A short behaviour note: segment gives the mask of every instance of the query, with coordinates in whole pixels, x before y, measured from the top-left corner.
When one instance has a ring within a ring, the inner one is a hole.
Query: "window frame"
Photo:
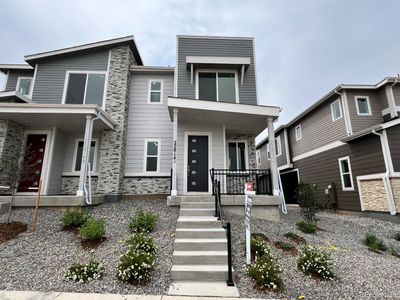
[[[338,158],[339,168],[341,180],[342,188],[343,191],[354,191],[354,184],[352,170],[351,164],[349,156],[344,156],[346,157],[342,157]],[[345,187],[343,176],[344,175],[348,175],[346,174],[350,175],[350,177],[351,187]],[[342,163],[340,162],[347,160],[349,168],[349,172],[344,173],[342,169]]]
[[[240,103],[239,98],[239,87],[238,72],[237,70],[229,69],[196,69],[195,74],[195,96],[196,100],[199,100],[199,73],[215,73],[216,75],[216,94],[217,98],[215,102],[230,103]],[[231,73],[235,74],[235,102],[223,102],[219,100],[218,81],[218,73]],[[209,100],[204,100],[207,101],[211,101]]]
[[[89,74],[98,74],[105,75],[105,81],[103,89],[103,96],[101,108],[105,110],[106,95],[108,80],[108,72],[106,71],[98,71],[78,70],[67,70],[66,73],[63,93],[62,104],[68,104],[64,102],[66,101],[66,99],[67,91],[69,82],[70,74],[86,74],[85,90],[84,92],[83,103],[80,105],[85,105],[87,89],[87,86]]]
[[[150,104],[161,104],[163,103],[163,99],[164,81],[163,79],[149,79],[148,82],[148,92],[147,103]],[[160,102],[151,102],[151,91],[152,93],[151,86],[152,82],[160,82],[161,84],[160,91],[153,91],[156,92],[160,92]]]
[[[23,95],[29,98],[30,99],[32,98],[33,84],[33,77],[23,76],[19,77],[17,79],[16,91],[18,92],[20,85],[20,81],[24,79],[30,79],[31,81],[28,95]]]
[[[370,102],[369,96],[355,96],[355,104],[358,116],[372,116],[372,112]],[[368,111],[370,112],[366,113],[361,113],[359,109],[358,103],[358,99],[366,99],[367,103]]]
[[[148,138],[144,139],[144,149],[143,154],[144,152],[143,167],[143,173],[146,174],[156,174],[160,173],[160,164],[161,144],[161,139],[157,138]],[[158,143],[157,152],[157,156],[151,154],[150,157],[157,157],[157,170],[155,171],[147,171],[147,158],[149,155],[147,155],[147,146],[149,142],[156,142]]]
[[[76,170],[75,170],[77,155],[79,142],[84,142],[84,138],[76,138],[75,141],[74,147],[74,151],[72,163],[72,167],[71,169],[73,174],[78,174],[81,172]],[[92,171],[91,172],[92,174],[96,172],[97,168],[97,161],[98,151],[99,139],[97,138],[93,138],[92,137],[91,142],[95,142],[94,156],[93,161]]]
[[[242,140],[230,139],[226,141],[227,157],[228,168],[230,171],[230,166],[229,147],[229,143],[234,143],[236,144],[236,154],[238,157],[238,151],[239,147],[237,145],[239,143],[244,143],[245,145],[245,168],[246,170],[249,169],[248,149],[248,145],[247,140]],[[242,171],[237,169],[233,171]]]
[[[302,128],[301,124],[300,124],[296,126],[295,129],[295,136],[296,142],[301,140],[302,138]],[[297,134],[298,132],[298,128],[299,130],[299,135]]]
[[[331,110],[332,121],[334,122],[341,119],[342,117],[343,119],[343,112],[342,108],[341,101],[342,100],[338,99],[333,102],[332,102],[330,106]],[[336,118],[335,118],[334,114],[334,110],[333,108],[336,103],[340,104],[339,105],[340,116]]]

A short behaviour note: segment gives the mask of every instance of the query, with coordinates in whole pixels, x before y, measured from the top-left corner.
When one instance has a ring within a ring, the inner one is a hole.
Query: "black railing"
[[[173,170],[171,167],[170,174],[170,196],[171,194],[172,188],[173,174]]]
[[[210,172],[211,179],[213,183],[216,181],[220,182],[220,190],[221,194],[235,195],[244,194],[244,186],[246,182],[252,182],[256,194],[263,195],[272,195],[272,186],[271,173],[269,169],[252,169],[240,170],[218,169],[212,168]]]

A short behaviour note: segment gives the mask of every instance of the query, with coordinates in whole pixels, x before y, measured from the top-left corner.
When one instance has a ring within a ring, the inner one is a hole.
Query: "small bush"
[[[317,226],[315,224],[306,222],[305,221],[301,221],[301,222],[296,223],[297,228],[301,231],[305,233],[312,234],[316,233],[317,229]]]
[[[88,264],[84,264],[74,263],[65,271],[64,276],[66,279],[77,282],[84,283],[94,280],[99,279],[104,275],[105,269],[103,265],[99,262],[95,260],[94,253],[93,251],[92,256]]]
[[[280,242],[280,244],[283,250],[289,251],[293,249],[294,247],[291,243],[287,242]]]
[[[149,278],[151,272],[154,267],[155,263],[155,255],[150,253],[146,253],[141,251],[136,251],[133,249],[129,249],[125,254],[121,255],[119,263],[117,267],[117,274],[119,278],[125,281],[130,282],[140,282]]]
[[[291,232],[288,232],[284,234],[284,236],[291,239],[296,240],[300,238],[300,236],[295,233]]]
[[[251,238],[250,245],[252,257],[261,257],[266,256],[269,258],[271,258],[271,251],[269,246],[263,239],[259,238]]]
[[[129,227],[130,231],[135,233],[138,232],[144,233],[148,233],[152,232],[155,228],[158,220],[158,215],[154,213],[144,212],[143,210],[140,210],[136,211],[134,216],[131,220],[129,224]]]
[[[317,276],[323,279],[328,280],[333,280],[335,276],[333,270],[332,262],[329,255],[319,251],[319,250],[314,247],[310,245],[305,245],[302,249],[299,255],[297,264],[299,269],[306,274]]]
[[[395,233],[393,237],[395,240],[400,241],[400,231],[399,231],[395,232]]]
[[[91,218],[89,218],[86,222],[85,224],[79,231],[80,236],[85,240],[93,241],[95,240],[99,240],[103,238],[105,234],[105,222],[106,221],[97,219]]]
[[[258,286],[263,289],[279,289],[282,285],[282,280],[280,276],[282,272],[282,270],[278,264],[270,256],[264,255],[264,256],[255,258],[255,262],[249,267],[248,271],[248,275],[253,278]]]
[[[145,234],[143,233],[138,233],[133,236],[125,241],[126,244],[130,245],[130,249],[132,250],[145,252],[146,253],[155,254],[157,248],[155,243],[153,239]]]
[[[64,213],[62,217],[62,222],[64,227],[70,227],[75,228],[80,227],[85,224],[85,223],[89,217],[89,215],[87,211],[76,209],[67,209]]]
[[[370,250],[374,252],[383,251],[385,251],[389,248],[387,246],[382,239],[379,239],[375,234],[371,233],[367,233],[364,238],[363,242],[369,249]]]
[[[400,258],[400,253],[399,255],[398,251],[394,245],[391,245],[390,250],[391,255],[396,257]]]
[[[295,197],[297,198],[300,209],[300,213],[304,220],[309,223],[317,223],[316,214],[318,212],[318,208],[316,204],[316,194],[317,190],[315,185],[313,185],[304,182],[300,182],[296,191]]]

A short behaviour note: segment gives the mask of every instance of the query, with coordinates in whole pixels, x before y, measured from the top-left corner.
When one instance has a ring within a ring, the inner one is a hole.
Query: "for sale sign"
[[[255,194],[254,190],[253,189],[253,183],[249,182],[248,181],[245,185],[245,191],[244,189],[245,197],[245,220],[246,242],[246,262],[249,266],[251,262],[251,251],[250,247],[251,231],[250,233],[251,218],[252,198]]]

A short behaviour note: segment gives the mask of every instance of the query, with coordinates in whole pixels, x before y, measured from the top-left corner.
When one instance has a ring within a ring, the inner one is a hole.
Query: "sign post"
[[[249,182],[248,181],[245,185],[244,194],[245,192],[245,219],[246,241],[246,264],[249,265],[251,264],[251,249],[250,245],[251,235],[250,229],[251,221],[251,219],[252,197],[256,194],[255,193],[253,189],[253,183]]]

